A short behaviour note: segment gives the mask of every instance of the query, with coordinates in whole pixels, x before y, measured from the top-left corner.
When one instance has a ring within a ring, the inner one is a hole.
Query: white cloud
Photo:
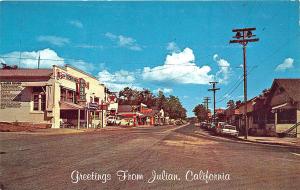
[[[174,42],[169,42],[167,45],[166,49],[171,52],[179,52],[180,50],[176,43]]]
[[[227,83],[228,81],[231,69],[230,68],[230,64],[227,60],[220,58],[218,54],[214,54],[213,59],[217,63],[220,68],[220,70],[216,73],[215,77],[218,82],[223,83]]]
[[[11,65],[19,65],[19,60],[20,60],[20,67],[27,68],[37,68],[39,56],[40,56],[40,68],[49,68],[53,66],[51,65],[63,65],[65,64],[65,60],[61,57],[53,50],[47,48],[42,50],[27,52],[29,51],[21,52],[21,60],[19,58],[20,56],[20,52],[16,51],[1,55],[3,58],[6,64]]]
[[[78,20],[72,20],[68,23],[78,28],[83,28],[83,26],[82,22],[81,22]]]
[[[169,88],[159,88],[157,89],[152,92],[157,93],[160,91],[161,91],[165,94],[171,94],[173,91],[173,89]]]
[[[128,48],[128,49],[136,51],[140,51],[142,50],[141,46],[136,43],[136,40],[130,37],[128,37],[121,35],[116,35],[109,32],[108,31],[105,35],[107,38],[115,42],[120,47]]]
[[[283,63],[278,65],[275,70],[278,71],[284,71],[286,70],[295,67],[293,66],[294,60],[295,59],[290,58],[286,58],[283,62]]]
[[[4,58],[1,61],[9,65],[18,65],[22,68],[37,68],[38,66],[38,61],[40,56],[40,68],[50,68],[54,65],[62,66],[66,64],[72,65],[75,67],[87,72],[93,71],[95,68],[95,66],[82,60],[67,60],[59,56],[54,50],[48,48],[46,49],[34,51],[27,51],[21,52],[21,59],[19,59],[20,57],[20,52],[16,51],[0,55]],[[19,63],[20,60],[20,65]]]
[[[59,46],[63,46],[71,42],[70,41],[68,38],[67,38],[55,36],[39,36],[38,38],[37,36],[37,41],[41,42],[45,42],[49,43],[53,45]]]
[[[142,78],[145,80],[154,81],[172,81],[177,83],[190,84],[207,84],[213,79],[213,75],[210,75],[211,67],[207,66],[198,67],[195,63],[195,57],[192,49],[186,47],[182,52],[176,53],[175,52],[170,55],[167,55],[164,65],[152,68],[148,67],[144,67],[142,74]]]
[[[107,87],[113,91],[119,91],[125,88],[126,87],[128,87],[136,89],[141,89],[141,87],[139,87],[136,81],[135,73],[123,70],[117,71],[114,73],[110,73],[109,71],[105,70],[102,71],[98,73],[98,77],[100,82],[105,84]]]

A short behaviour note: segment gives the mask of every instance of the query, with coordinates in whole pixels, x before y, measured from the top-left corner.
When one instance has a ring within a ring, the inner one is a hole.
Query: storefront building
[[[72,66],[67,65],[63,67],[54,66],[50,69],[0,69],[0,105],[0,122],[9,122],[42,123],[51,125],[51,128],[70,127],[105,127],[105,119],[107,106],[106,101],[105,86],[99,83],[98,79]]]

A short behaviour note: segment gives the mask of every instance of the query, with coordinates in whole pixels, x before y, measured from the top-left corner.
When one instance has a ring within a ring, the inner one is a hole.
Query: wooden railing
[[[279,133],[279,137],[297,137],[297,127],[300,126],[300,122],[297,123],[290,128],[285,131],[281,133]]]

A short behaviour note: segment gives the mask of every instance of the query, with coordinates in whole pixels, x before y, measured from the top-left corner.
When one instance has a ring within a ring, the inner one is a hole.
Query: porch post
[[[77,128],[79,131],[80,127],[80,109],[78,109],[78,119]]]
[[[276,133],[276,127],[278,120],[277,110],[275,110],[275,121],[274,130]]]
[[[277,119],[278,121],[277,114],[277,109],[275,112],[275,126],[277,123]]]
[[[94,111],[93,114],[93,120],[95,120],[95,112],[97,111]],[[96,128],[96,125],[94,123],[94,128]]]
[[[87,109],[86,114],[86,128],[90,127],[88,126],[89,124],[89,111]]]

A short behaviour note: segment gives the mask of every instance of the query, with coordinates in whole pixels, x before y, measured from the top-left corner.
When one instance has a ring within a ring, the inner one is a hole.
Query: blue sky
[[[300,39],[299,2],[290,1],[282,2],[261,2],[252,2],[43,2],[0,2],[0,61],[10,64],[18,64],[22,67],[37,67],[37,56],[41,56],[41,67],[48,67],[54,64],[71,64],[93,74],[113,90],[117,90],[125,86],[136,88],[148,88],[155,93],[159,89],[179,97],[191,117],[193,107],[203,101],[203,97],[213,95],[207,91],[210,79],[221,82],[217,85],[222,89],[217,92],[217,107],[224,107],[229,99],[237,100],[242,99],[243,87],[239,81],[242,74],[242,47],[237,44],[228,44],[234,34],[231,29],[245,27],[257,27],[255,33],[261,41],[249,44],[247,48],[247,60],[249,73],[248,88],[248,98],[258,95],[263,89],[270,87],[274,78],[295,78],[300,76]],[[22,59],[19,63],[20,51]]]

